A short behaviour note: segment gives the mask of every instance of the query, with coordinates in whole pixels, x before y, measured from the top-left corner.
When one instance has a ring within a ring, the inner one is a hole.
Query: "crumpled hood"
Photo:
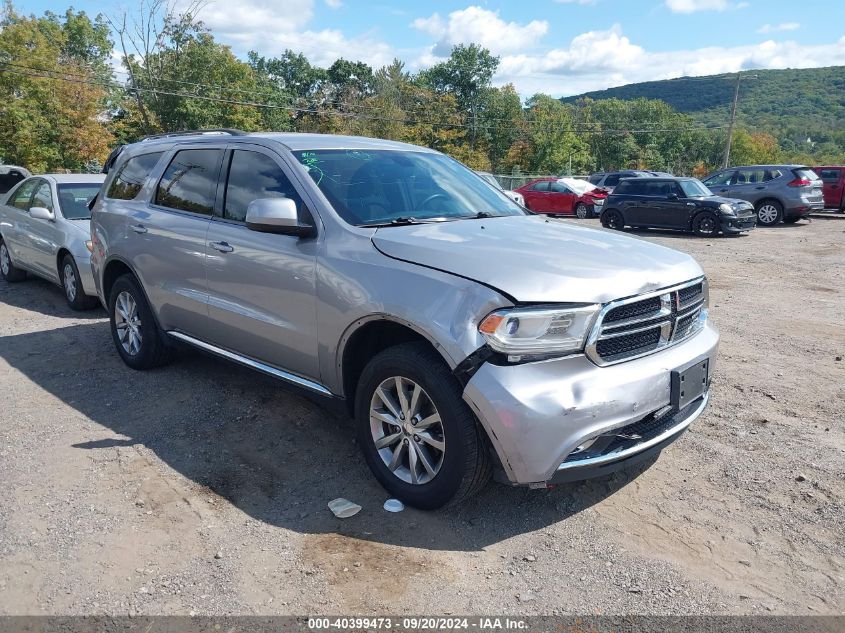
[[[441,270],[475,280],[498,290],[520,302],[543,303],[560,302],[601,303],[650,291],[695,278],[703,274],[697,262],[689,255],[617,232],[587,228],[574,223],[533,216],[506,217],[383,228],[376,230],[372,240],[377,249],[387,256]]]

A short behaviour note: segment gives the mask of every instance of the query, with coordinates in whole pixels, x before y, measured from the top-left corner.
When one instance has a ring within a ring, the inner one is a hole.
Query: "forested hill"
[[[745,71],[741,87],[738,117],[739,124],[750,130],[773,133],[784,146],[811,138],[816,143],[841,143],[841,135],[845,134],[845,65],[813,69],[757,70]],[[628,100],[642,97],[663,100],[677,110],[692,115],[697,122],[712,124],[724,124],[728,121],[736,78],[735,73],[702,77],[690,77],[633,84],[561,99],[565,102],[573,102],[585,97],[597,100],[613,98]]]

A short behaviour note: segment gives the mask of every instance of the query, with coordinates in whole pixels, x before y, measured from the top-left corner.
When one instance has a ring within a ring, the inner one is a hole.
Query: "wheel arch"
[[[715,217],[718,224],[719,217],[717,212],[713,209],[705,207],[700,207],[693,213],[690,219],[688,228],[692,231],[695,223],[698,218],[705,214],[711,215]]]
[[[425,343],[433,349],[450,368],[452,364],[442,349],[430,335],[414,324],[403,319],[388,314],[374,314],[358,319],[347,328],[339,342],[336,357],[336,369],[349,414],[354,416],[355,394],[358,381],[368,361],[381,351],[399,344],[416,341]]]

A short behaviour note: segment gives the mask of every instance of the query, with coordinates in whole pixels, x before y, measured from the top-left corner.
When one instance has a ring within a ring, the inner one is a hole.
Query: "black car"
[[[625,171],[603,172],[599,172],[592,174],[589,178],[589,182],[599,188],[612,192],[621,179],[628,178],[649,178],[658,175],[657,172],[653,172],[642,170],[623,170]]]
[[[714,236],[721,232],[725,234],[736,234],[753,229],[757,223],[753,205],[745,201],[716,196],[696,178],[664,177],[625,179],[621,180],[613,192],[607,199],[600,217],[603,227],[621,230],[627,225],[637,228],[664,228],[691,231],[700,236]]]

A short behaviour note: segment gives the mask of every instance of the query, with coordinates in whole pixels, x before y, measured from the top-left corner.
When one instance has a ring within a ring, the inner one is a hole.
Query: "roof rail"
[[[182,136],[196,136],[216,134],[225,134],[235,136],[242,136],[248,133],[241,130],[229,128],[209,128],[207,129],[190,130],[171,132],[151,135],[141,138],[140,142],[157,139]]]

